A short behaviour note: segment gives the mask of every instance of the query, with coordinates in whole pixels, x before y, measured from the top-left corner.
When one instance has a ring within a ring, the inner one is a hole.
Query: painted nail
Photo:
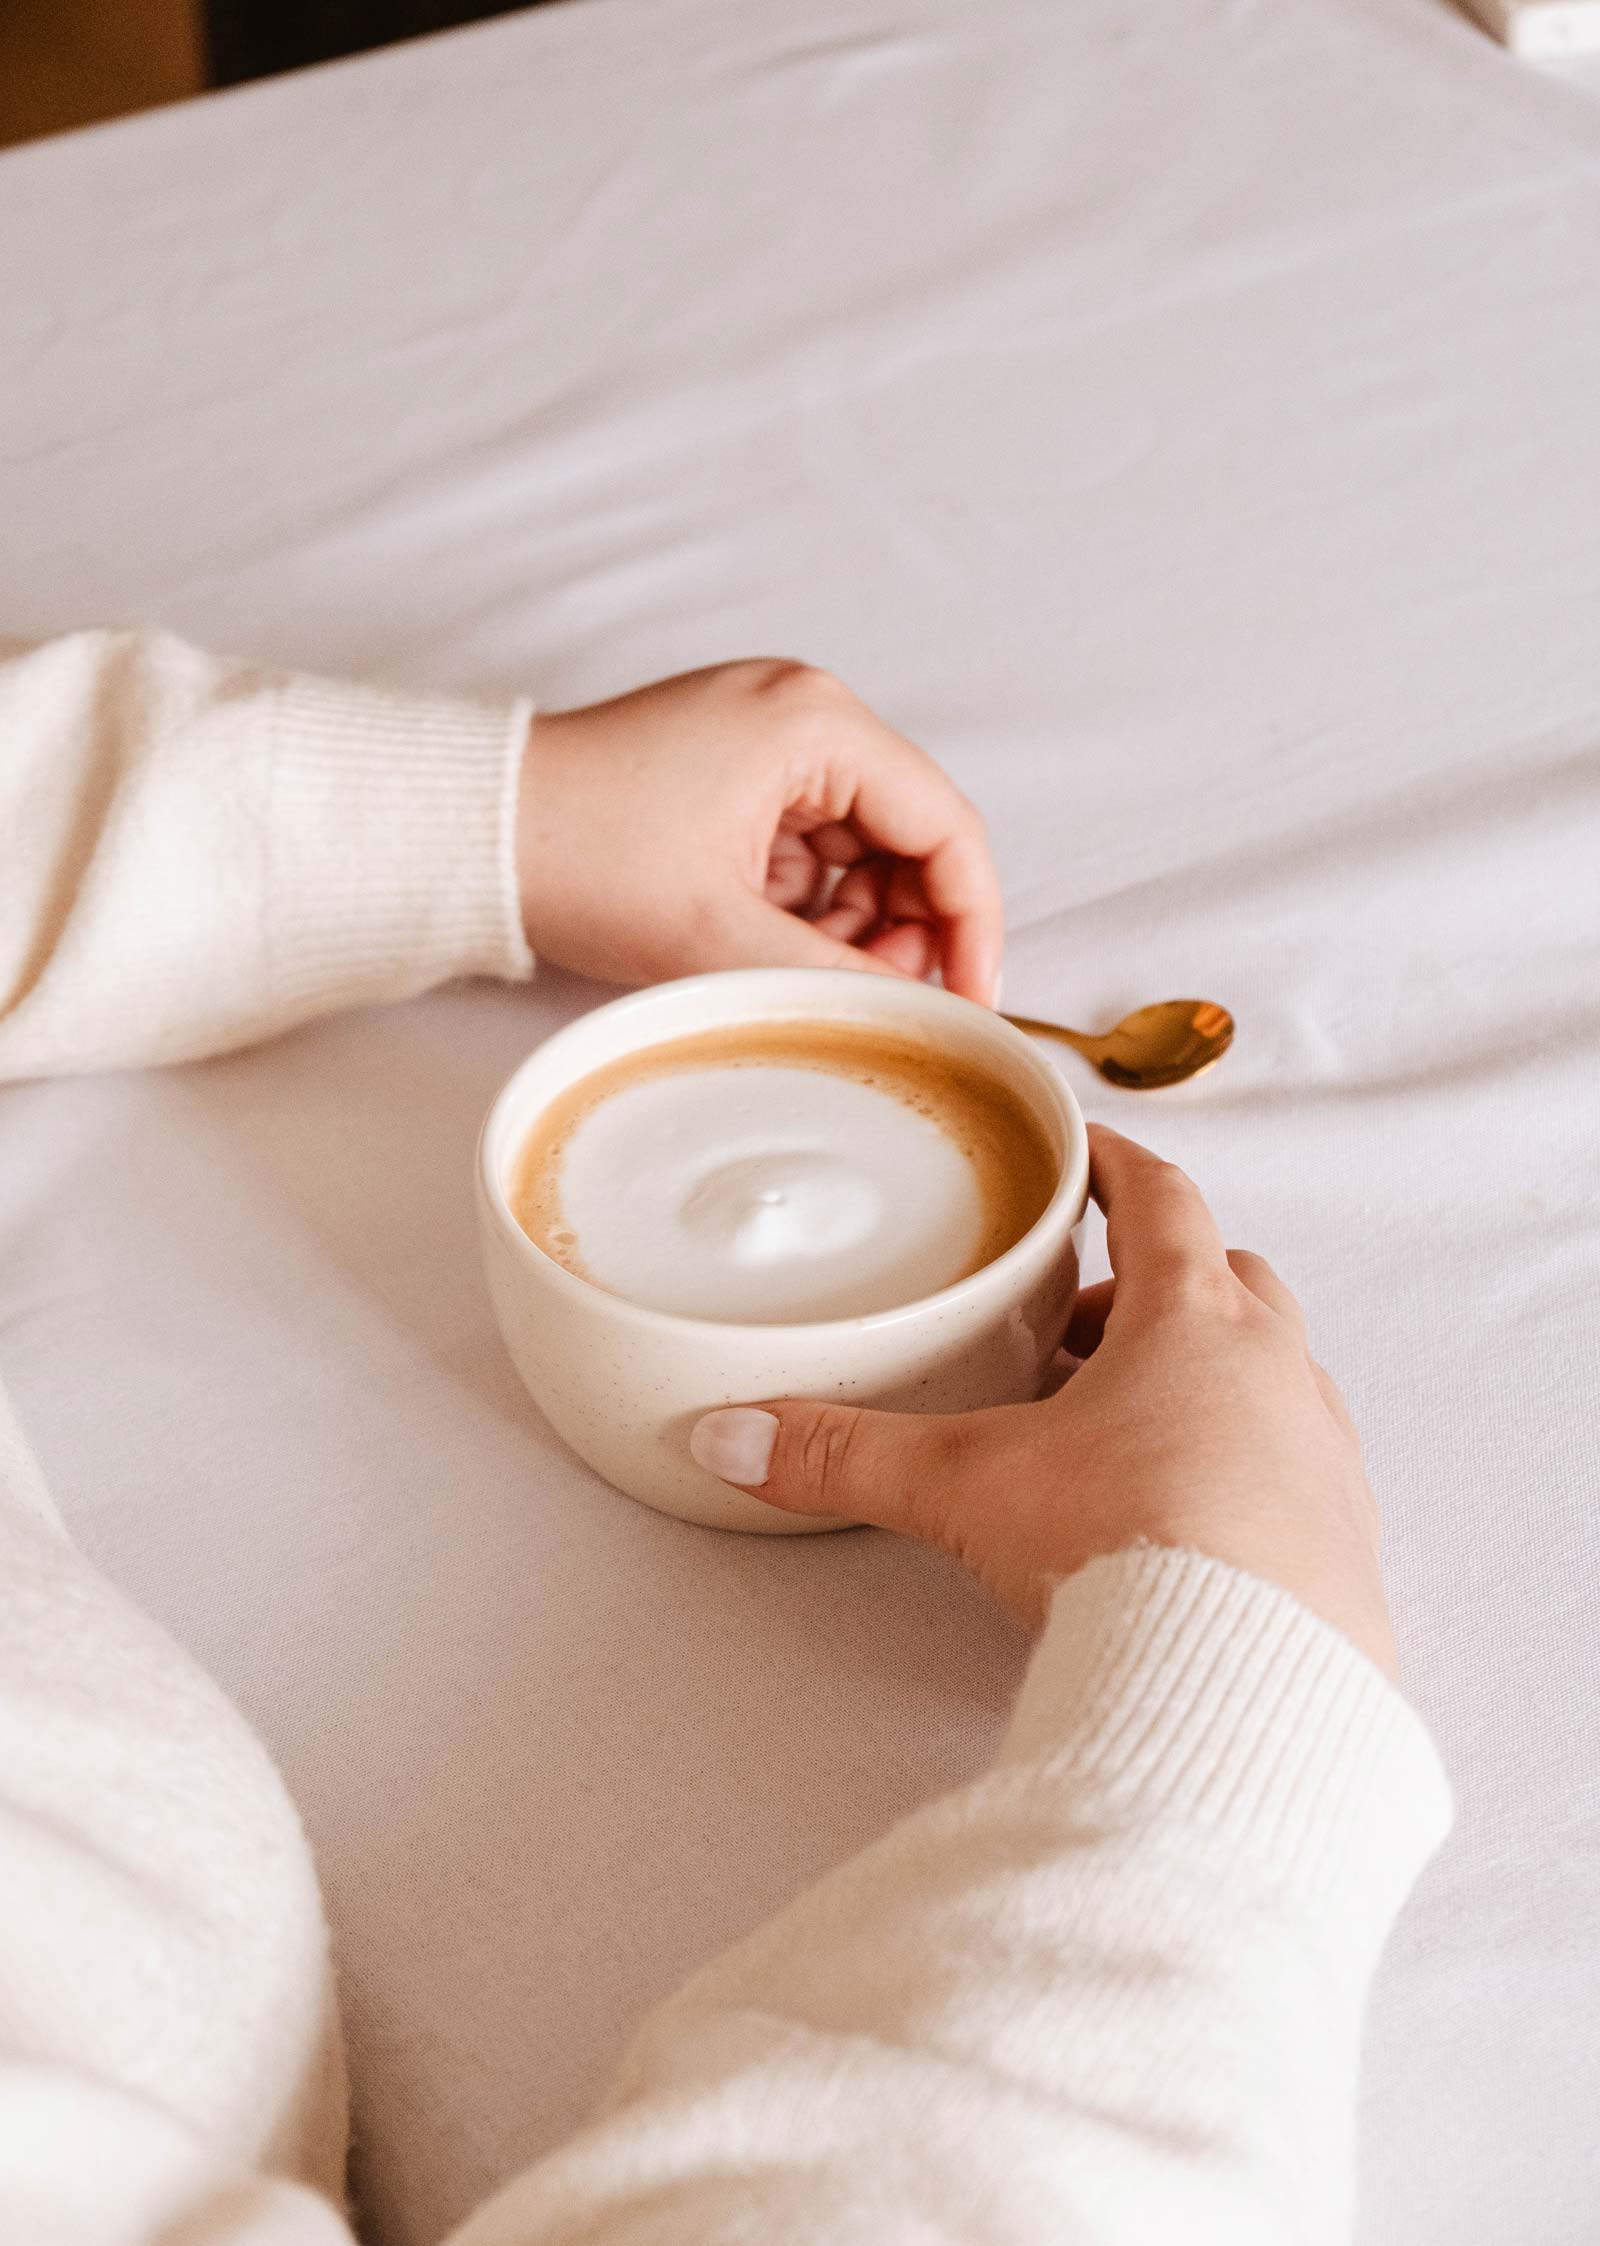
[[[766,1479],[780,1424],[773,1414],[753,1408],[737,1407],[717,1410],[703,1416],[690,1431],[689,1447],[694,1460],[707,1471],[732,1484],[758,1488]]]

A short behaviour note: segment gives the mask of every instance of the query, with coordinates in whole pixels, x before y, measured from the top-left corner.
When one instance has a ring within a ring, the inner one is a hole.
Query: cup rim
[[[1063,1203],[1074,1203],[1073,1214],[1061,1229],[1063,1243],[1082,1218],[1088,1202],[1089,1159],[1086,1121],[1072,1088],[1030,1038],[992,1010],[935,986],[881,978],[888,990],[919,994],[911,1010],[972,1007],[1000,1043],[1026,1062],[1057,1107],[1067,1141],[1056,1191],[1029,1229],[1001,1255],[941,1289],[879,1311],[828,1320],[755,1322],[704,1319],[643,1305],[573,1273],[544,1252],[516,1220],[500,1178],[492,1173],[489,1146],[524,1075],[557,1043],[601,1015],[635,1007],[642,1000],[667,992],[688,994],[705,985],[723,987],[737,980],[815,984],[825,980],[852,987],[858,999],[863,981],[880,982],[879,977],[843,968],[751,968],[714,971],[629,992],[589,1009],[543,1039],[517,1065],[495,1095],[479,1133],[475,1161],[478,1197],[500,1236],[520,1260],[558,1291],[591,1304],[598,1295],[613,1316],[647,1331],[711,1337],[793,1335],[811,1341],[881,1330],[991,1287],[1020,1261],[1045,1228],[1058,1224]],[[772,1017],[752,1006],[750,1022]]]

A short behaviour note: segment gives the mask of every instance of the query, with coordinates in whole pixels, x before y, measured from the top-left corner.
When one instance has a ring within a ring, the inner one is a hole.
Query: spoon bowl
[[[1012,1014],[1004,1016],[1013,1026],[1033,1035],[1068,1044],[1093,1063],[1107,1080],[1125,1090],[1151,1090],[1185,1082],[1218,1062],[1232,1042],[1235,1024],[1228,1010],[1212,1001],[1184,999],[1151,1003],[1132,1012],[1107,1033],[1095,1036],[1050,1022]]]

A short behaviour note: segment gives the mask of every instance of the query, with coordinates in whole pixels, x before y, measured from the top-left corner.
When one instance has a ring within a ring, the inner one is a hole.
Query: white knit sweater
[[[1336,2241],[1348,2233],[1353,2095],[1363,2000],[1386,1930],[1449,1821],[1444,1778],[1414,1713],[1360,1654],[1281,1592],[1196,1555],[1139,1550],[1096,1563],[1061,1586],[996,1768],[834,1872],[643,2023],[600,2115],[577,2141],[514,2180],[456,2234],[456,2246],[817,2246],[1070,2241],[1079,2246]],[[0,2239],[7,2246],[344,2246],[344,2093],[319,1897],[296,1815],[260,1744],[194,1665],[75,1554],[0,1394]],[[268,1035],[319,1011],[411,993],[454,974],[528,974],[512,868],[512,820],[525,715],[225,668],[168,639],[90,634],[0,656],[0,1077],[177,1060]]]

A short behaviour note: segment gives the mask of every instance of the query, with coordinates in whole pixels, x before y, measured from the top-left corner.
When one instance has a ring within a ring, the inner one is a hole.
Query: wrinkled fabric
[[[1368,2036],[1360,2232],[1366,2246],[1578,2246],[1600,2198],[1596,1498],[1600,889],[1600,93],[1594,77],[1535,75],[1433,0],[1076,0],[818,0],[582,0],[0,157],[0,631],[151,619],[261,662],[560,705],[718,656],[784,651],[827,664],[944,759],[989,815],[1012,909],[1007,1003],[1097,1027],[1143,999],[1193,992],[1235,1009],[1236,1050],[1190,1091],[1141,1102],[1071,1068],[1086,1105],[1191,1167],[1228,1231],[1292,1280],[1367,1438],[1408,1675],[1458,1786],[1460,1831],[1401,1922]],[[324,1872],[356,2086],[357,2186],[374,2236],[419,2246],[582,2115],[643,2006],[900,1813],[983,1766],[1021,1672],[1023,1649],[953,1570],[877,1536],[750,1542],[698,1533],[616,1499],[558,1448],[503,1362],[476,1271],[469,1184],[475,1128],[503,1074],[596,992],[554,975],[524,993],[474,986],[189,1069],[7,1089],[0,1097],[0,1368],[77,1538],[236,1698],[282,1762]]]

